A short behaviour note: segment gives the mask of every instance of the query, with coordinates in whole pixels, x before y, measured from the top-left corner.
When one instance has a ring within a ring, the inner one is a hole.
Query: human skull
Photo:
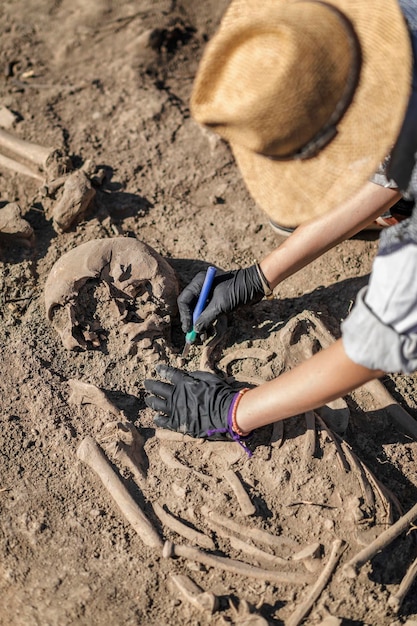
[[[59,334],[63,344],[69,350],[85,350],[99,348],[105,351],[120,351],[134,355],[140,350],[146,350],[148,355],[166,354],[166,342],[171,323],[171,317],[177,310],[178,282],[173,268],[150,246],[134,238],[117,237],[110,239],[92,240],[82,244],[66,253],[54,264],[45,284],[45,303],[47,316]]]

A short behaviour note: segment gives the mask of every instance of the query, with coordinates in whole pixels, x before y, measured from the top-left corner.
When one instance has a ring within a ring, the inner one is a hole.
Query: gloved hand
[[[241,305],[258,303],[266,294],[265,289],[256,264],[247,268],[225,272],[218,271],[214,279],[210,300],[194,326],[195,330],[200,333],[208,329],[221,313],[229,313]],[[193,329],[192,316],[207,272],[202,271],[197,274],[190,283],[181,293],[178,298],[178,305],[183,333],[186,333]]]
[[[169,381],[168,383],[149,379],[145,380],[145,389],[154,394],[144,399],[146,404],[160,413],[154,419],[157,426],[173,430],[196,437],[210,437],[221,438],[221,436],[240,441],[242,438],[232,431],[230,409],[240,393],[214,374],[200,371],[191,373],[164,365],[160,365],[155,369],[159,375]]]

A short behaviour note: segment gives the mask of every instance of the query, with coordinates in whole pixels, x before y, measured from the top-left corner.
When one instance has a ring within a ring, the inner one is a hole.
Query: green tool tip
[[[186,343],[193,343],[196,341],[197,337],[197,333],[194,329],[186,333],[186,338],[185,336]]]

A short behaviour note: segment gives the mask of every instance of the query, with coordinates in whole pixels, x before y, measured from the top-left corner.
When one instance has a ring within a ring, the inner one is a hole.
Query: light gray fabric
[[[411,373],[417,369],[417,210],[415,207],[412,217],[382,233],[378,254],[374,262],[369,285],[359,292],[354,308],[342,325],[342,339],[347,355],[355,362],[370,368],[393,372]],[[400,135],[390,157],[371,180],[384,186],[398,186],[406,198],[417,199],[417,6],[416,0],[400,0],[399,2],[408,23],[412,40],[414,56],[413,90]]]

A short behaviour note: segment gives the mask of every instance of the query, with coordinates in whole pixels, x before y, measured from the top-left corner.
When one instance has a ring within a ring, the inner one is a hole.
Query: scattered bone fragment
[[[107,448],[113,458],[114,458],[131,473],[137,485],[143,487],[146,481],[144,442],[144,438],[136,427],[125,419],[124,421],[111,422],[106,424],[103,429],[108,443]]]
[[[162,547],[162,541],[155,529],[144,513],[128,491],[122,481],[113,469],[100,447],[92,438],[87,436],[82,441],[77,450],[77,457],[91,468],[96,473],[126,519],[130,523],[145,545],[152,547],[158,548]]]
[[[219,605],[219,599],[213,592],[205,592],[189,577],[185,575],[177,575],[171,574],[170,578],[175,588],[179,590],[182,596],[191,604],[195,607],[211,614],[217,610]]]
[[[247,526],[239,523],[234,520],[221,515],[204,505],[201,509],[203,516],[212,521],[226,528],[253,540],[272,547],[280,547],[287,546],[294,549],[298,544],[294,541],[285,537],[273,535],[261,529],[253,528]]]
[[[155,514],[165,526],[179,535],[189,540],[191,544],[196,544],[208,550],[214,550],[215,546],[213,541],[210,537],[199,531],[183,523],[165,510],[162,506],[155,502],[153,506]]]
[[[22,218],[21,207],[16,203],[9,203],[0,209],[0,235],[5,235],[8,239],[23,240],[28,242],[32,242],[34,238],[34,231],[28,222]]]
[[[112,414],[119,418],[124,417],[122,411],[115,406],[107,397],[105,393],[94,384],[88,383],[75,379],[69,379],[68,382],[71,392],[69,397],[69,401],[79,407],[86,404],[92,404],[103,410]]]
[[[221,536],[226,536],[229,540],[231,545],[234,549],[247,554],[253,557],[259,561],[265,561],[275,566],[284,566],[289,564],[289,560],[266,552],[249,543],[234,536],[225,533]]]
[[[301,561],[308,571],[313,572],[317,571],[321,564],[321,559],[322,545],[318,542],[309,545],[292,555],[292,559],[297,562]]]
[[[286,622],[286,626],[298,626],[308,614],[328,583],[336,567],[344,548],[344,542],[338,538],[333,541],[331,552],[328,561],[315,582],[308,591],[305,598]]]
[[[401,534],[406,530],[410,524],[414,522],[417,517],[417,503],[405,514],[397,520],[397,522],[384,531],[372,542],[348,561],[342,568],[346,577],[352,578],[356,577],[358,571],[362,566],[385,548]]]
[[[320,558],[321,551],[323,546],[318,542],[316,542],[309,545],[298,551],[291,556],[294,561],[299,561],[308,558]]]
[[[417,559],[415,559],[408,569],[398,588],[396,592],[389,597],[388,603],[392,610],[396,613],[398,612],[405,598],[409,591],[417,576]]]
[[[164,545],[162,556],[165,558],[170,558],[175,556],[184,558],[198,562],[209,567],[238,574],[249,577],[266,581],[278,583],[304,584],[312,580],[310,576],[260,568],[248,564],[241,561],[208,553],[193,547],[186,545],[173,544],[172,542],[166,541]]]
[[[234,492],[239,504],[242,513],[246,516],[250,516],[255,514],[256,510],[255,506],[251,501],[240,479],[236,473],[232,469],[228,469],[224,474],[224,476]]]
[[[177,309],[178,284],[175,272],[165,259],[145,243],[130,237],[116,237],[108,239],[91,240],[72,249],[61,257],[52,268],[45,284],[45,306],[48,319],[54,324],[65,348],[87,350],[101,345],[103,338],[103,325],[111,323],[122,329],[129,322],[129,333],[124,337],[121,330],[119,338],[127,353],[133,354],[141,350],[141,357],[154,354],[156,349],[167,350],[167,336],[170,329],[170,319]],[[106,290],[109,302],[107,314],[104,319],[94,320],[94,310],[85,312],[83,298],[92,300],[91,307],[98,306],[96,292],[89,296],[91,289],[98,287]],[[158,320],[157,327],[147,328],[146,321],[149,316]]]
[[[19,118],[16,114],[4,105],[0,105],[0,127],[4,129],[10,129],[16,123]]]
[[[66,232],[83,218],[89,208],[96,193],[87,175],[81,170],[77,170],[68,175],[62,188],[62,193],[52,211],[53,228],[59,233]]]
[[[234,614],[234,618],[233,622],[242,626],[268,626],[268,621],[258,614],[252,613],[251,607],[246,600],[241,600],[236,608],[234,601],[229,597],[229,604]]]
[[[303,456],[306,461],[314,457],[315,452],[316,444],[315,416],[313,411],[308,411],[305,413],[306,429],[306,436],[304,449]]]

